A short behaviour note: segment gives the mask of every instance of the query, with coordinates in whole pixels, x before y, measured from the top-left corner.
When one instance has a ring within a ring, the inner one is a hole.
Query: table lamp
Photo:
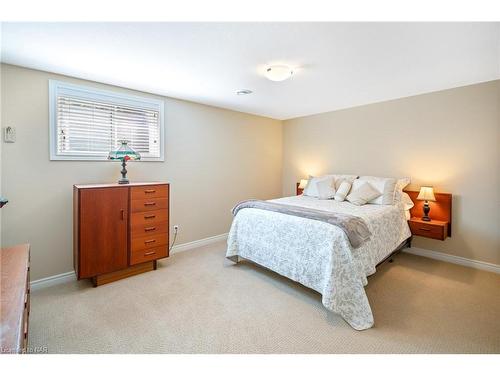
[[[108,159],[114,161],[118,160],[122,162],[122,168],[121,172],[122,176],[120,180],[118,180],[118,184],[128,184],[130,180],[126,177],[127,173],[126,166],[126,162],[130,160],[140,160],[141,157],[139,153],[134,150],[129,146],[127,140],[121,140],[118,149],[109,152]]]
[[[424,200],[423,210],[424,214],[422,218],[423,221],[431,221],[430,217],[428,215],[430,211],[429,201],[436,201],[432,187],[424,186],[422,186],[419,193],[417,197],[417,200]]]

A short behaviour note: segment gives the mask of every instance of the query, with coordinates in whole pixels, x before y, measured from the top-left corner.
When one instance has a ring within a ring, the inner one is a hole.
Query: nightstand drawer
[[[163,198],[168,198],[168,185],[147,185],[149,186],[131,187],[131,200],[140,199]]]
[[[164,247],[160,247],[148,249],[144,249],[136,251],[131,252],[130,264],[133,265],[149,261],[158,259],[163,258],[168,256],[168,251],[167,246],[162,246]]]
[[[442,240],[446,239],[447,233],[445,225],[436,224],[426,223],[419,221],[418,222],[414,221],[410,221],[409,223],[412,234],[425,237]]]
[[[143,199],[131,200],[131,212],[136,213],[134,212],[155,211],[153,210],[168,209],[168,198],[149,198]]]

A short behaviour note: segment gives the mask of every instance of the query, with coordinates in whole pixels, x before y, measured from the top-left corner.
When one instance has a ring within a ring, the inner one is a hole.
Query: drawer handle
[[[155,193],[157,191],[153,189],[150,189],[143,191],[147,194]]]
[[[156,204],[156,202],[146,202],[145,201],[144,206],[155,206]]]
[[[156,253],[155,251],[152,251],[144,253],[145,257],[146,256],[152,255]]]
[[[425,231],[430,231],[431,229],[421,227],[420,229],[419,227],[420,230]]]
[[[148,227],[144,228],[145,231],[147,232],[156,230],[156,227]]]
[[[148,240],[145,240],[144,243],[147,244],[156,242],[156,239],[152,239]]]
[[[145,215],[144,218],[147,219],[152,219],[156,217],[156,215]]]

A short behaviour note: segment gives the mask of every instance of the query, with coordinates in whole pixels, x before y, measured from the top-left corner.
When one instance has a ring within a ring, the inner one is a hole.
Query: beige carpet
[[[224,258],[225,244],[221,243],[177,254],[162,262],[158,270],[95,288],[85,281],[51,287],[33,292],[30,319],[30,347],[46,346],[49,353],[500,353],[500,275],[485,272],[406,254],[397,255],[394,262],[381,265],[376,274],[370,277],[367,291],[375,319],[375,328],[360,332],[355,331],[339,317],[323,308],[319,294],[251,263],[232,264]]]

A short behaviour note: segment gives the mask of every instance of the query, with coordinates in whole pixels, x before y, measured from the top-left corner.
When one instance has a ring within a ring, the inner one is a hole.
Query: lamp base
[[[126,164],[126,159],[125,157],[122,161],[122,169],[120,173],[122,174],[122,176],[120,180],[118,180],[118,184],[129,184],[130,181],[129,180],[126,176],[127,175]]]
[[[428,215],[430,211],[429,201],[428,203],[427,199],[424,203],[423,208],[423,212],[424,214],[422,218],[422,221],[431,221],[430,217]]]

